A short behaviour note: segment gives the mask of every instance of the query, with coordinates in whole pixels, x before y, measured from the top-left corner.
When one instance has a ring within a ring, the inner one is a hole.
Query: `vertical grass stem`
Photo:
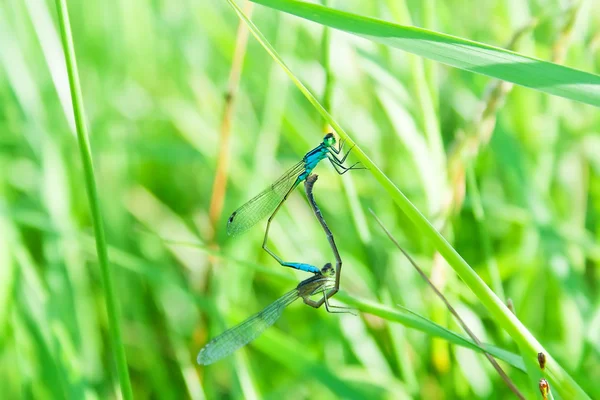
[[[133,399],[132,391],[125,352],[121,335],[119,308],[109,263],[106,240],[102,221],[100,204],[96,185],[91,151],[86,124],[82,95],[78,73],[71,29],[68,14],[66,0],[56,0],[59,25],[65,58],[70,88],[78,141],[84,172],[85,184],[91,211],[97,254],[101,272],[105,300],[108,317],[111,344],[117,364],[119,379],[123,398],[127,400]]]

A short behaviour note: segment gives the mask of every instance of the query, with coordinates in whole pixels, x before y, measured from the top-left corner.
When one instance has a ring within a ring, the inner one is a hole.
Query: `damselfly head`
[[[327,134],[326,134],[323,140],[323,144],[327,147],[330,147],[334,145],[336,141],[335,137],[334,137],[333,133],[329,133]]]
[[[326,277],[331,277],[335,276],[335,271],[331,263],[326,263],[322,269],[321,270],[321,275],[325,276]]]

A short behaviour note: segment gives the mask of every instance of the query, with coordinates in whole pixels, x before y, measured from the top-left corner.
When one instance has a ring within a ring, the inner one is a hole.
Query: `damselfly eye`
[[[321,270],[321,275],[326,276],[333,276],[335,275],[335,271],[332,266],[331,263],[326,263]]]
[[[333,134],[334,133],[329,133],[325,135],[323,142],[326,146],[332,146],[334,143],[335,145],[336,140]]]

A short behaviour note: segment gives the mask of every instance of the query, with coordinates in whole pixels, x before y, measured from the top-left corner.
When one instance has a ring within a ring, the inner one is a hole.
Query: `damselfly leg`
[[[275,216],[291,192],[295,189],[299,182],[296,182],[284,196],[271,215],[268,219],[262,245],[262,248],[277,261],[280,265],[308,272],[315,273],[315,274],[321,272],[318,268],[310,264],[290,262],[285,261],[276,254],[270,249],[268,248],[267,244],[270,226]]]

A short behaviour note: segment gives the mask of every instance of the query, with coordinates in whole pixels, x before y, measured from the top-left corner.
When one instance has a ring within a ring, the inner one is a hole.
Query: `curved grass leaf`
[[[481,353],[485,351],[498,359],[500,359],[523,371],[525,370],[525,365],[521,357],[511,352],[492,345],[484,344],[483,348],[479,346],[470,339],[452,331],[402,306],[398,306],[399,310],[364,299],[357,298],[350,295],[344,291],[340,291],[336,297],[338,300],[342,301],[347,305],[360,311],[375,315],[388,321],[397,322],[407,327],[421,331],[431,336],[442,338],[450,343],[471,349]]]
[[[360,36],[370,40],[396,48],[461,69],[510,82],[554,95],[600,107],[600,76],[527,56],[511,51],[481,43],[416,27],[400,25],[376,19],[340,11],[314,4],[288,0],[251,0],[257,3],[307,19],[324,25]]]

